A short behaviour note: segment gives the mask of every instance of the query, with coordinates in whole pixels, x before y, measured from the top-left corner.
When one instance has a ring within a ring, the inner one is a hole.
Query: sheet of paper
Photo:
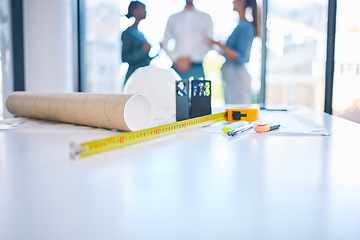
[[[291,111],[260,111],[260,116],[258,121],[254,122],[255,124],[260,123],[265,123],[270,124],[268,123],[280,124],[280,128],[270,132],[273,134],[284,134],[289,135],[287,134],[300,135],[319,135],[326,136],[330,135],[330,132],[322,126],[310,120],[303,116],[296,115],[296,113]],[[226,125],[232,123],[222,122],[210,126],[205,130],[208,132],[223,134],[222,128]],[[250,131],[243,132],[247,134],[252,133],[257,133],[253,130],[248,130]]]

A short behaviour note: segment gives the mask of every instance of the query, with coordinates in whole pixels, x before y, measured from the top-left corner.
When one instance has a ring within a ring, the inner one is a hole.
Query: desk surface
[[[236,138],[229,138],[216,131],[216,126],[188,131],[148,142],[74,161],[69,159],[69,143],[73,141],[87,141],[117,134],[113,131],[63,124],[53,124],[40,121],[29,127],[0,130],[0,239],[108,239],[197,239],[296,240],[327,239],[360,240],[360,125],[352,122],[305,108],[298,109],[284,114],[296,114],[323,126],[331,132],[331,136],[269,132],[262,135],[249,131]],[[20,119],[7,120],[13,123]]]

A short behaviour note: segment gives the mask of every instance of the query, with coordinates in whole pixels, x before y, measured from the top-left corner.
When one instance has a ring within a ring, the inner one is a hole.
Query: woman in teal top
[[[257,5],[256,0],[234,0],[233,2],[235,11],[239,13],[239,23],[227,40],[225,45],[219,41],[209,40],[213,43],[219,46],[222,51],[222,54],[227,58],[222,68],[222,73],[225,104],[251,104],[251,78],[246,69],[245,64],[249,61],[252,43],[255,36],[259,36]],[[245,12],[247,8],[251,8],[253,19],[252,23],[245,18]]]
[[[138,1],[132,1],[129,5],[128,10],[128,14],[125,16],[128,18],[134,17],[135,21],[133,25],[128,28],[123,32],[121,37],[122,43],[122,58],[123,62],[128,62],[129,66],[127,73],[126,73],[124,85],[130,76],[137,68],[142,67],[149,65],[152,58],[148,56],[151,46],[147,41],[142,33],[138,30],[138,26],[141,20],[146,19],[146,12],[145,5]]]

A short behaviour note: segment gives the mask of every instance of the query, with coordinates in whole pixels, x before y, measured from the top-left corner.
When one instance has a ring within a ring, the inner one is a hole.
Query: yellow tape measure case
[[[233,122],[238,121],[244,121],[251,122],[255,121],[259,119],[259,109],[255,107],[240,107],[236,108],[226,109],[227,113],[227,121]]]

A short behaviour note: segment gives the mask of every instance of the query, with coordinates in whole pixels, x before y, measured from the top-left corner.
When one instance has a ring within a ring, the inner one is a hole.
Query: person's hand
[[[222,45],[220,41],[216,41],[212,38],[211,37],[207,37],[207,40],[212,44],[214,44],[220,47],[221,49]]]
[[[189,70],[191,66],[191,59],[188,57],[184,58],[178,58],[175,62],[174,64],[177,70],[181,72],[185,72]]]
[[[144,42],[142,48],[143,46],[143,50],[146,52],[149,52],[151,48],[151,46],[148,42]]]

